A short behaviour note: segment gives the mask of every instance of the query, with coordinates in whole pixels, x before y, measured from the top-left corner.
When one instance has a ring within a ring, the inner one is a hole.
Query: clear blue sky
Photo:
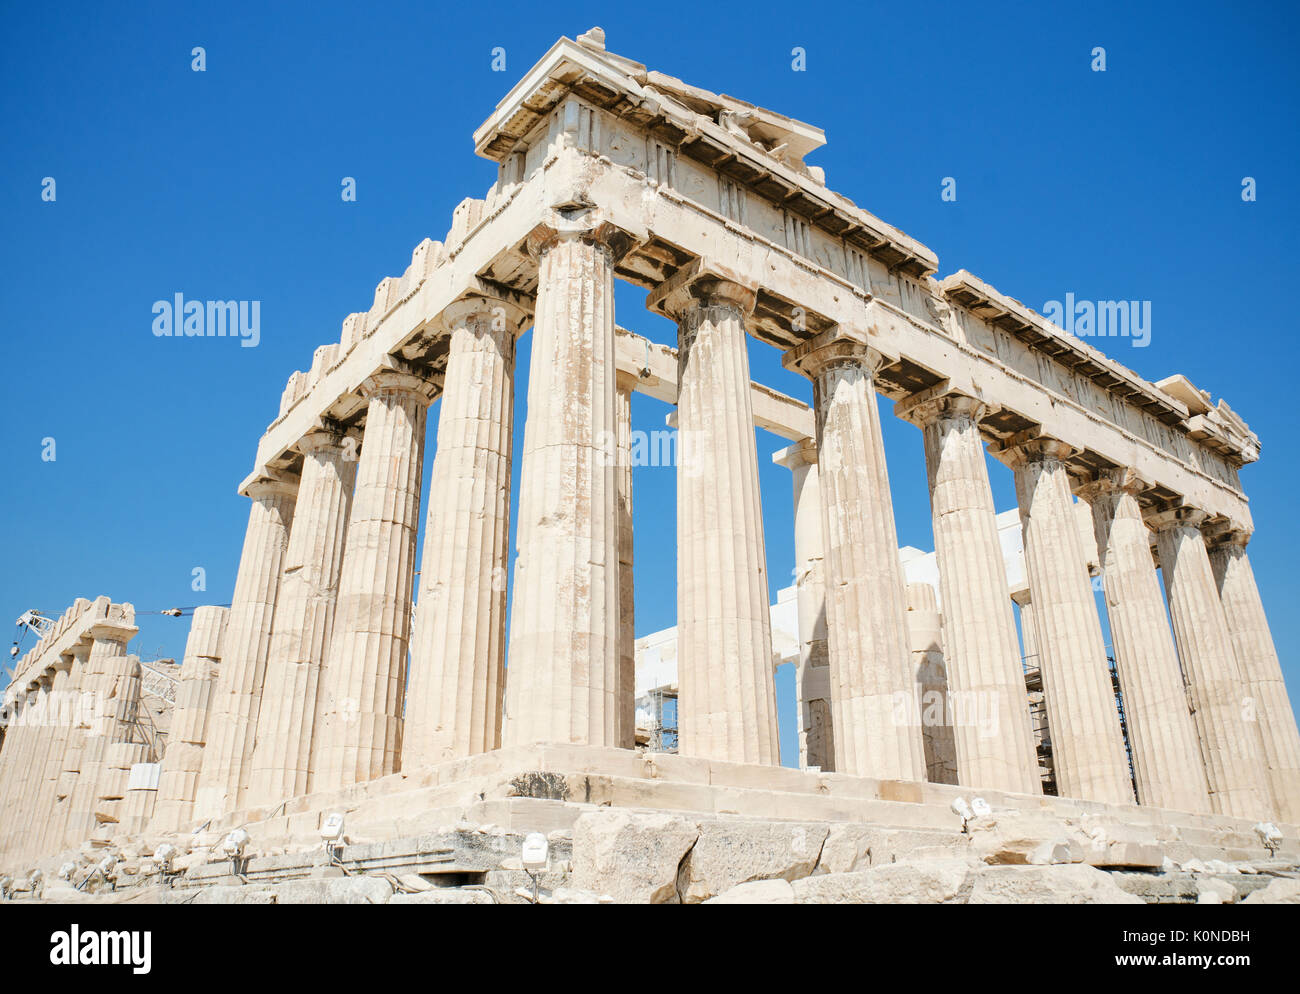
[[[1154,334],[1145,350],[1114,340],[1095,343],[1152,381],[1177,371],[1232,405],[1263,439],[1263,460],[1242,472],[1258,531],[1250,551],[1294,698],[1300,695],[1294,575],[1295,416],[1294,274],[1299,263],[1296,13],[1294,4],[899,4],[693,6],[682,19],[643,6],[511,4],[457,8],[421,4],[226,3],[187,13],[170,5],[6,5],[0,37],[4,221],[0,249],[5,337],[1,613],[6,623],[30,606],[57,616],[75,597],[105,594],[145,610],[230,601],[248,505],[236,492],[291,371],[308,367],[314,347],[337,339],[344,316],[369,308],[377,281],[401,273],[422,237],[443,238],[456,202],[490,187],[496,167],[473,155],[471,132],[555,39],[603,25],[611,52],[824,127],[829,144],[811,156],[834,188],[933,248],[943,275],[963,267],[1033,307],[1061,298],[1151,300]],[[636,472],[638,632],[675,623],[673,470],[648,468]],[[191,298],[261,300],[260,347],[216,339],[166,340],[151,335],[152,303],[180,292]],[[883,408],[900,543],[932,548],[921,436]],[[781,440],[758,433],[772,592],[788,583],[793,560],[789,474],[768,459]],[[189,622],[144,615],[133,652],[180,657]],[[619,323],[671,343],[674,329],[645,311],[636,288],[619,287]],[[754,377],[809,400],[807,383],[782,370],[774,350],[752,344]],[[635,428],[661,428],[666,407],[638,397]],[[1015,506],[1009,471],[992,466],[998,508]],[[357,178],[358,202],[340,200],[342,177]],[[957,179],[957,203],[940,200],[942,178]],[[520,353],[519,409],[526,389],[527,336]],[[1093,47],[1106,48],[1107,72],[1090,71]],[[206,48],[206,72],[191,72],[192,47]],[[1244,176],[1258,181],[1258,201],[1241,201]],[[793,47],[806,48],[807,71],[791,71]],[[206,569],[207,592],[190,590],[194,567]],[[41,201],[42,178],[56,179],[56,202]],[[505,48],[506,72],[491,71],[493,48]],[[56,461],[41,460],[43,438],[56,439]]]

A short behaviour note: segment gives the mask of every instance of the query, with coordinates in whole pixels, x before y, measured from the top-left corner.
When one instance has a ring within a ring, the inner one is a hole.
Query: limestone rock
[[[220,885],[200,889],[196,892],[176,891],[171,892],[173,896],[165,899],[165,903],[190,903],[198,905],[268,905],[277,903],[277,894],[272,890],[251,886],[230,886]]]
[[[1084,864],[1061,865],[993,866],[976,874],[968,904],[1144,904],[1142,899],[1121,889],[1106,872]]]
[[[842,873],[865,869],[870,866],[932,858],[948,859],[962,857],[971,851],[967,837],[954,837],[949,834],[903,829],[887,829],[863,824],[837,823],[832,825],[823,846],[815,873]]]
[[[1082,862],[1085,857],[1087,839],[1076,829],[1059,819],[1035,813],[1016,811],[1000,811],[971,825],[972,850],[989,865],[1044,865]]]
[[[841,823],[837,823],[831,827],[825,840],[817,869],[817,873],[845,873],[868,868],[872,862],[872,842],[874,838],[873,830],[869,826]]]
[[[464,890],[452,888],[432,888],[434,889],[412,894],[396,894],[387,902],[391,904],[416,905],[491,905],[496,903],[491,894],[483,890]]]
[[[306,879],[289,881],[275,886],[276,904],[386,904],[393,895],[392,885],[385,880],[373,877],[346,877],[331,879]]]
[[[588,905],[613,903],[608,897],[595,894],[594,892],[570,888],[558,888],[538,902],[544,904],[569,905]]]
[[[962,903],[970,878],[975,871],[966,860],[951,859],[882,865],[855,872],[818,875],[795,881],[792,886],[796,904],[923,904]]]
[[[1251,894],[1243,900],[1241,904],[1300,904],[1300,880],[1289,878],[1277,878],[1266,887]]]
[[[1199,880],[1196,883],[1198,893],[1197,904],[1222,904],[1235,903],[1238,896],[1234,887],[1225,881],[1212,877]]]
[[[1165,859],[1165,849],[1151,832],[1123,824],[1095,822],[1085,818],[1085,830],[1088,840],[1085,862],[1097,867],[1127,867],[1158,868],[1163,866]]]
[[[677,887],[678,868],[700,834],[696,824],[678,816],[663,814],[634,814],[624,810],[611,809],[584,814],[574,824],[572,885],[577,889],[610,895],[617,903],[680,903]]]
[[[780,879],[747,882],[736,886],[717,896],[702,902],[706,904],[796,904],[794,889],[788,881]]]
[[[817,864],[828,830],[825,825],[782,823],[707,822],[700,825],[698,840],[681,866],[678,885],[683,903],[698,903],[723,893],[740,884],[758,880],[782,879],[789,881],[808,876]]]

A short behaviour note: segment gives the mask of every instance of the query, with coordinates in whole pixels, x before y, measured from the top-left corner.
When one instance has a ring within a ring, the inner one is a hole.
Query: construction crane
[[[15,622],[20,631],[19,637],[13,641],[10,651],[11,658],[17,658],[20,653],[20,644],[29,630],[35,633],[38,640],[44,637],[54,626],[55,622],[34,608],[23,613]],[[13,677],[13,669],[8,669],[9,675]]]

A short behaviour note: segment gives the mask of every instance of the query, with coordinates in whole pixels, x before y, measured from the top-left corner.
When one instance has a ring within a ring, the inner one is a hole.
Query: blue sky
[[[370,306],[377,281],[402,272],[420,239],[444,237],[455,203],[492,185],[496,166],[473,155],[471,132],[556,38],[603,25],[610,51],[825,128],[829,144],[808,159],[825,168],[829,185],[925,243],[939,255],[941,276],[963,267],[1035,309],[1062,297],[1151,301],[1152,341],[1142,350],[1121,339],[1094,343],[1152,381],[1177,371],[1234,407],[1263,439],[1263,460],[1242,472],[1258,530],[1250,551],[1294,699],[1300,680],[1293,574],[1295,466],[1293,305],[1289,276],[1298,266],[1296,7],[1290,4],[1055,4],[803,5],[696,5],[683,20],[639,6],[506,4],[464,10],[422,4],[230,3],[185,12],[170,5],[6,5],[0,42],[0,99],[6,136],[0,170],[5,361],[0,614],[10,620],[31,606],[56,615],[77,596],[131,600],[140,612],[230,600],[248,507],[236,492],[291,371],[308,367],[314,347],[338,339],[342,318]],[[638,632],[675,623],[674,471],[647,467],[636,472]],[[261,300],[261,345],[248,349],[228,339],[157,339],[151,333],[152,303],[180,292],[191,298]],[[922,448],[918,431],[888,415],[883,418],[900,543],[932,548]],[[772,591],[788,583],[793,560],[789,471],[769,463],[781,440],[759,432],[759,460]],[[181,656],[188,621],[141,614],[136,653]],[[674,328],[645,311],[639,289],[619,286],[618,322],[660,341],[674,342]],[[752,343],[754,378],[809,400],[808,383],[782,370],[775,350]],[[634,427],[662,428],[666,406],[638,397]],[[991,463],[998,508],[1015,506],[1009,471]],[[523,338],[517,387],[521,432],[529,337]],[[787,762],[793,726],[786,671],[782,717]],[[356,203],[339,198],[344,176],[357,178]],[[956,179],[957,202],[940,200],[942,178]],[[1090,70],[1094,46],[1106,48],[1106,72]],[[193,47],[206,48],[206,72],[191,71]],[[1242,202],[1242,179],[1256,179],[1258,200]],[[806,49],[806,72],[791,70],[793,47]],[[191,591],[193,568],[206,570],[207,591]],[[491,71],[493,48],[506,50],[506,72]],[[42,201],[43,178],[55,178],[57,200]],[[42,460],[44,438],[56,439],[56,461]]]

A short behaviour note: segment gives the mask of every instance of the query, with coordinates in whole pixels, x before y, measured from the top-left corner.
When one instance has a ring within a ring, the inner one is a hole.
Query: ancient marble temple
[[[1021,657],[1037,657],[1062,799],[1300,824],[1300,740],[1248,554],[1253,525],[1238,470],[1259,457],[1259,441],[1238,415],[1176,375],[1152,383],[963,269],[940,279],[934,252],[832,190],[805,157],[825,142],[819,128],[688,84],[608,51],[597,29],[554,44],[473,134],[475,151],[499,167],[487,197],[460,203],[444,241],[421,241],[403,274],[382,280],[372,302],[292,375],[242,485],[249,516],[231,606],[196,613],[166,748],[151,750],[129,734],[140,668],[125,648],[135,629],[130,605],[80,602],[20,664],[4,700],[12,717],[0,753],[0,845],[8,862],[111,834],[318,816],[333,799],[457,783],[496,762],[541,765],[539,743],[610,773],[632,749],[634,609],[630,395],[637,390],[675,405],[679,455],[676,534],[680,763],[714,764],[750,785],[783,775],[908,785],[928,780],[920,705],[877,394],[919,430],[929,478],[947,692],[976,696],[998,716],[996,735],[959,720],[952,726],[958,784],[1008,797],[1041,791]],[[780,770],[756,427],[788,438],[799,584],[800,681],[818,685],[819,774]],[[1028,580],[1018,623],[1003,567],[985,453],[1015,474]],[[651,343],[615,323],[615,279],[647,289],[647,307],[677,324],[676,348]],[[749,353],[774,348],[808,383],[809,405],[751,381]],[[1085,549],[1095,539],[1124,713],[1122,728]],[[522,449],[513,448],[517,339],[532,334]],[[429,409],[438,400],[428,514],[419,517]],[[54,702],[88,700],[69,721]],[[1092,535],[1080,533],[1078,508],[1090,509]]]

